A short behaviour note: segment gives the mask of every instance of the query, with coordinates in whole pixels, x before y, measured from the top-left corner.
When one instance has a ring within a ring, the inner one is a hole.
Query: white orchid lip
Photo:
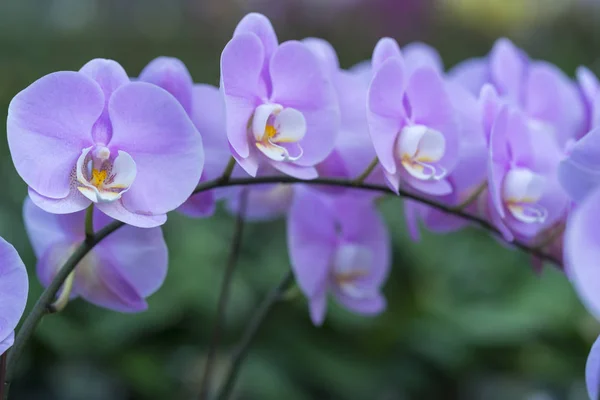
[[[413,125],[403,128],[399,135],[396,146],[397,153],[402,165],[409,174],[414,177],[421,180],[440,180],[446,177],[448,171],[436,163],[444,156],[446,142],[442,133],[436,130],[423,125]]]
[[[112,161],[110,158],[111,152],[106,146],[95,146],[83,149],[77,161],[76,169],[77,185],[78,190],[86,197],[94,203],[107,202],[112,202],[120,199],[123,194],[128,191],[136,177],[137,171],[135,162],[131,156],[127,153],[119,150],[117,156]]]
[[[293,108],[286,108],[277,104],[263,104],[256,108],[251,124],[252,134],[255,140],[256,147],[266,156],[275,161],[295,161],[301,158],[303,154],[303,150],[299,143],[304,137],[307,129],[306,121],[303,114],[299,111]],[[295,155],[289,154],[292,152],[296,153]]]
[[[544,192],[545,184],[545,179],[541,176],[526,168],[513,168],[507,174],[503,182],[502,193],[505,205],[512,215],[521,222],[528,223],[543,223],[547,219],[548,211],[542,206],[538,204]]]
[[[359,281],[363,278],[369,275],[369,270],[372,264],[372,254],[370,250],[363,246],[352,244],[344,244],[339,247],[336,252],[333,259],[333,282],[343,294],[351,298],[358,299],[365,299],[377,296],[377,290],[364,285]]]

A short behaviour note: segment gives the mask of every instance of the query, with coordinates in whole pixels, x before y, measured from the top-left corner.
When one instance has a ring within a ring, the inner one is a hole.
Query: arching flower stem
[[[17,363],[25,345],[33,333],[41,319],[51,311],[50,306],[54,301],[58,292],[68,277],[85,255],[106,237],[123,226],[124,222],[114,221],[95,233],[88,239],[82,242],[58,272],[50,284],[44,291],[25,320],[15,339],[14,345],[9,352],[6,379],[5,399],[7,399],[9,386],[15,372]],[[250,178],[230,178],[229,169],[233,170],[235,164],[230,162],[223,176],[214,180],[203,182],[197,186],[192,195],[221,187],[284,183],[291,184],[305,184],[344,187],[349,188],[373,191],[395,195],[387,186],[364,183],[356,184],[354,180],[331,178],[319,178],[308,181],[286,176],[275,176]],[[441,211],[464,219],[496,235],[500,235],[499,231],[489,222],[483,218],[473,215],[436,201],[422,197],[401,189],[398,196],[427,205]],[[543,260],[561,266],[561,261],[537,248],[528,245],[519,241],[512,241],[512,245]]]
[[[94,205],[92,204],[87,208],[86,212],[85,221],[85,231],[86,241],[88,241],[93,240],[94,234],[93,221]]]

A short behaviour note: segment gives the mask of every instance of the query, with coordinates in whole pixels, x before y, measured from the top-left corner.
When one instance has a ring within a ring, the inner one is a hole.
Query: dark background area
[[[331,303],[324,327],[312,327],[303,298],[278,305],[259,334],[237,384],[238,399],[347,399],[351,400],[440,399],[531,400],[586,399],[583,376],[588,349],[600,331],[599,324],[586,314],[563,273],[549,266],[539,277],[532,270],[527,256],[506,248],[485,233],[474,229],[441,237],[426,233],[419,244],[412,243],[406,234],[400,199],[388,198],[381,205],[394,240],[393,271],[385,287],[389,310],[374,319],[353,315]],[[402,44],[418,39],[437,47],[448,67],[465,58],[487,54],[497,36],[508,36],[533,56],[555,62],[571,76],[580,63],[600,73],[600,3],[595,1],[525,0],[193,0],[51,0],[41,1],[0,0],[0,119],[4,119],[10,98],[37,78],[57,70],[77,70],[90,59],[99,57],[117,59],[133,77],[153,58],[164,54],[184,60],[196,82],[218,84],[220,53],[240,18],[248,11],[261,11],[271,18],[281,40],[314,36],[326,38],[336,47],[344,68],[369,57],[379,36],[392,36]],[[173,213],[164,228],[170,251],[170,272],[162,289],[149,299],[149,311],[136,315],[122,315],[75,300],[63,312],[44,319],[24,355],[11,393],[15,400],[59,400],[191,399],[197,396],[216,308],[216,300],[235,220],[222,209],[212,219],[192,220]],[[258,302],[288,269],[284,221],[248,224],[218,357],[217,380],[221,378],[231,350]],[[0,234],[16,246],[32,274],[29,308],[42,290],[34,274],[35,260],[22,224],[21,209],[27,189],[14,170],[5,140],[0,140]]]

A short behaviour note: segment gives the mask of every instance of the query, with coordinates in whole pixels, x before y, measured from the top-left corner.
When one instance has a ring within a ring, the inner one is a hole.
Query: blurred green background
[[[527,256],[505,248],[477,229],[439,237],[426,233],[419,244],[412,243],[405,232],[400,200],[390,198],[381,203],[395,243],[393,272],[385,288],[390,308],[377,318],[356,317],[331,303],[324,327],[312,327],[303,298],[278,305],[260,332],[238,382],[235,395],[240,399],[377,399],[503,399],[586,399],[583,374],[588,349],[600,330],[600,325],[588,316],[562,273],[549,266],[539,277],[532,272]],[[0,119],[4,119],[10,98],[37,78],[57,70],[76,70],[93,57],[115,58],[135,77],[147,62],[159,55],[177,56],[186,63],[196,81],[218,84],[219,54],[240,18],[248,11],[261,11],[271,18],[281,39],[323,36],[335,46],[345,67],[368,58],[379,36],[394,36],[402,45],[416,39],[437,46],[448,67],[467,57],[486,55],[497,36],[508,36],[535,57],[549,59],[572,75],[576,66],[584,63],[599,73],[600,8],[595,0],[215,0],[48,0],[42,1],[0,0]],[[12,399],[54,400],[194,399],[197,395],[214,319],[219,286],[235,221],[222,210],[210,220],[192,220],[173,213],[164,228],[170,251],[170,272],[162,289],[149,299],[150,311],[136,315],[124,315],[100,309],[78,300],[71,303],[63,313],[45,318],[25,351],[12,392]],[[288,269],[283,221],[248,225],[219,350],[216,377],[220,381],[232,348],[258,302]],[[21,210],[26,188],[12,166],[5,139],[0,141],[0,172],[3,182],[0,200],[0,234],[16,246],[32,273],[29,307],[42,290],[34,274],[35,260],[23,227]]]

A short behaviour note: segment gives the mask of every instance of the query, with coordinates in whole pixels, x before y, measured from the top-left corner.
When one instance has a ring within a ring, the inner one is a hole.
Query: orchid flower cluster
[[[61,71],[44,76],[16,95],[10,104],[7,123],[8,142],[14,165],[29,191],[23,207],[25,225],[38,260],[37,277],[47,287],[85,238],[116,220],[126,224],[86,253],[62,287],[61,298],[82,298],[98,306],[122,312],[138,312],[147,309],[146,298],[159,289],[167,273],[167,248],[160,227],[173,209],[195,219],[211,216],[220,200],[230,212],[255,221],[286,216],[289,259],[298,285],[308,301],[310,318],[316,326],[323,323],[330,294],[340,305],[358,314],[376,315],[387,307],[382,289],[391,266],[390,236],[375,203],[386,191],[405,196],[404,210],[411,235],[418,240],[420,225],[439,233],[458,231],[477,219],[485,222],[506,244],[517,243],[536,251],[533,263],[539,267],[543,259],[558,261],[590,311],[600,320],[600,239],[595,230],[600,221],[600,82],[588,69],[581,67],[574,82],[552,64],[532,59],[506,39],[499,39],[486,57],[467,60],[446,72],[437,51],[422,43],[412,43],[401,49],[393,39],[383,38],[376,45],[371,59],[346,70],[340,68],[334,48],[324,40],[315,38],[280,43],[268,18],[253,12],[242,19],[222,53],[220,87],[195,83],[181,60],[161,57],[152,61],[133,79],[116,61],[95,58],[77,71]],[[28,288],[25,267],[13,247],[0,240],[0,353],[11,346],[16,326],[24,310]],[[587,366],[589,396],[597,399],[600,374],[600,344],[594,344]],[[234,187],[231,182],[250,178],[261,184]]]

